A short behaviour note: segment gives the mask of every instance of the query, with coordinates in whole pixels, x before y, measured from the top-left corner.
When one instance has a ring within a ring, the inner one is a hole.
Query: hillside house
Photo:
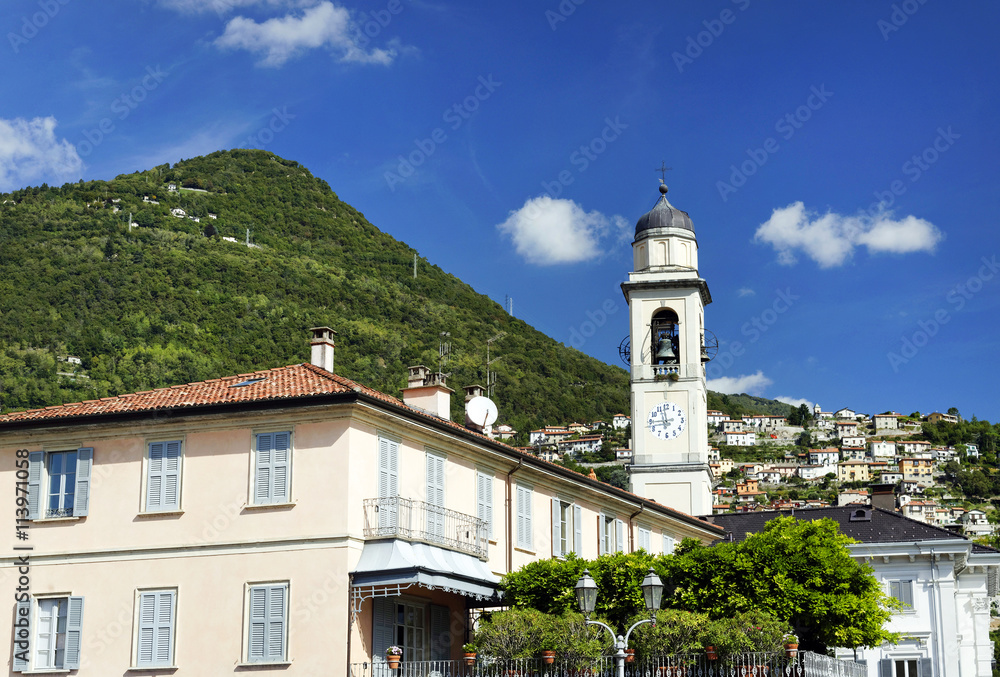
[[[914,481],[924,488],[933,486],[934,482],[933,477],[933,461],[928,458],[915,458],[905,457],[900,459],[899,464],[900,471],[903,475],[904,484],[907,481]]]
[[[838,506],[853,505],[868,505],[871,501],[867,490],[861,489],[844,489],[838,492],[837,503]]]
[[[867,449],[864,446],[856,447],[845,446],[841,448],[840,456],[843,461],[853,460],[861,461],[868,459]]]
[[[624,430],[630,425],[631,421],[630,416],[622,414],[615,414],[612,419],[612,427],[615,429],[620,429]]]
[[[894,441],[880,440],[870,440],[869,446],[871,457],[876,459],[881,458],[895,458],[896,452],[896,444]]]
[[[564,455],[568,453],[574,454],[587,453],[594,453],[601,450],[603,443],[603,435],[596,435],[594,436],[581,437],[577,439],[565,439],[557,441],[556,445],[559,451]]]
[[[837,437],[841,438],[858,436],[859,424],[855,421],[839,421],[834,424],[834,430]]]
[[[729,432],[725,433],[725,444],[731,446],[754,446],[756,443],[756,433],[752,432]]]
[[[720,424],[720,430],[725,433],[736,432],[745,432],[746,426],[742,419],[725,419]]]
[[[841,447],[866,447],[867,443],[867,439],[862,435],[858,435],[854,436],[841,436]]]
[[[957,423],[961,420],[959,416],[948,414],[943,414],[939,412],[935,412],[930,414],[923,419],[931,423],[945,422],[950,423]]]
[[[813,465],[821,465],[829,468],[828,472],[835,472],[837,464],[840,460],[840,451],[834,448],[825,448],[823,449],[809,449],[808,454],[808,464]]]
[[[723,412],[715,410],[708,410],[707,415],[707,420],[709,425],[715,427],[719,425],[722,421],[730,419],[729,416]]]
[[[798,467],[798,476],[804,480],[809,481],[821,480],[826,474],[831,473],[836,474],[835,470],[823,465],[803,465]]]
[[[855,411],[848,408],[843,408],[834,412],[834,417],[839,420],[852,420],[856,419],[857,415]]]
[[[616,460],[623,461],[631,461],[634,455],[632,449],[628,448],[619,448],[615,450]]]
[[[843,482],[867,482],[871,480],[870,469],[868,463],[863,461],[846,461],[837,464],[838,481]]]
[[[0,617],[0,635],[12,638],[14,617],[28,618],[31,644],[61,647],[55,651],[25,651],[10,664],[13,672],[74,672],[87,675],[158,674],[218,675],[262,669],[296,677],[358,672],[382,661],[389,644],[404,646],[404,662],[460,659],[462,642],[469,639],[469,611],[502,604],[496,590],[500,576],[533,561],[575,552],[586,558],[643,547],[657,555],[663,545],[691,537],[708,544],[724,535],[719,527],[526,454],[449,419],[451,392],[440,374],[411,378],[400,399],[334,374],[332,330],[318,327],[313,333],[311,362],[117,397],[0,415],[0,499],[14,505],[17,470],[26,464],[31,554],[31,597]],[[14,570],[15,554],[2,555],[3,571]]]
[[[894,414],[877,414],[873,416],[874,427],[878,430],[898,430],[899,428],[898,422],[901,415],[892,413]]]

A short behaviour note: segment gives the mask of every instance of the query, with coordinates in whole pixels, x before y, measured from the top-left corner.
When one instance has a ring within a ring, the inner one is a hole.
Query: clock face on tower
[[[674,439],[684,430],[686,422],[686,415],[682,408],[672,402],[663,402],[653,406],[648,415],[647,422],[651,432],[657,437],[665,440]]]

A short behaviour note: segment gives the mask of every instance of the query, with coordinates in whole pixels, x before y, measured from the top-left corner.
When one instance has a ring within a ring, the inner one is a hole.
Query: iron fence
[[[405,540],[422,542],[470,554],[484,560],[488,559],[488,533],[486,520],[421,501],[396,496],[364,500],[364,537],[369,538],[399,538]],[[445,661],[433,661],[441,664]]]
[[[709,660],[705,654],[675,655],[652,657],[625,664],[625,677],[866,677],[867,670],[864,664],[841,660],[809,652],[799,652],[797,657],[791,658],[781,654],[765,653],[753,653],[741,654],[718,660]],[[480,656],[471,661],[430,661],[402,662],[394,670],[384,661],[351,664],[349,677],[617,677],[617,664],[614,656],[604,656],[592,659],[559,660],[547,665],[542,658],[510,660],[496,660]]]

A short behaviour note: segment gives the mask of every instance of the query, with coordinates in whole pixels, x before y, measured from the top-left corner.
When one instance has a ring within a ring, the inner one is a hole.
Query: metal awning
[[[498,587],[499,580],[483,561],[474,556],[418,542],[410,542],[398,539],[365,542],[357,568],[351,573],[353,612],[358,614],[362,600],[372,597],[394,596],[413,585],[430,590],[441,590],[480,601],[493,600],[499,596]]]

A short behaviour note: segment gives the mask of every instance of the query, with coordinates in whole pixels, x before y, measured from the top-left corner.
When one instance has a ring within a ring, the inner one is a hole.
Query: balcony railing
[[[425,543],[470,554],[484,560],[488,559],[488,533],[486,520],[424,502],[396,496],[364,500],[364,536],[369,539],[394,538]]]
[[[866,677],[867,669],[864,664],[840,660],[809,652],[799,652],[798,658],[789,658],[781,654],[755,653],[742,654],[721,660],[709,660],[702,654],[660,656],[625,664],[625,677]],[[538,658],[503,661],[480,657],[470,664],[463,661],[403,661],[397,669],[392,669],[383,661],[350,664],[349,677],[617,677],[615,656],[605,656],[594,659],[580,659],[546,664]]]

